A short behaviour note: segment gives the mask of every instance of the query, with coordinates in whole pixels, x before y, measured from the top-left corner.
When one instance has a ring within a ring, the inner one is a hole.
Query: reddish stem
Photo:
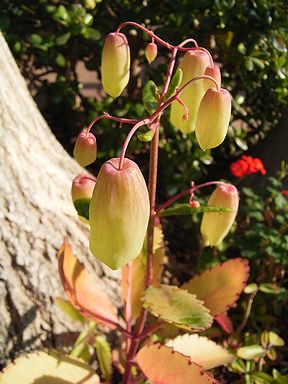
[[[194,193],[195,191],[200,189],[206,187],[213,185],[225,185],[226,183],[219,181],[211,181],[209,182],[203,183],[192,187],[177,194],[173,196],[169,199],[156,210],[156,215],[159,215],[159,213],[171,205],[176,201],[185,196],[190,194],[190,195]]]
[[[116,117],[112,116],[107,113],[103,113],[105,114],[96,117],[92,120],[88,126],[86,131],[86,135],[88,135],[89,132],[95,123],[102,119],[108,119],[119,122],[122,124],[136,124],[139,120],[128,119]]]

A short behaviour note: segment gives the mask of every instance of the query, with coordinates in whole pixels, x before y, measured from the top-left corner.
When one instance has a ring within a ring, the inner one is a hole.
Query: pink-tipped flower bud
[[[102,53],[101,69],[102,81],[103,86],[105,91],[111,96],[115,98],[119,96],[127,85],[129,81],[130,73],[130,51],[129,47],[128,42],[125,35],[121,33],[110,33],[106,37]]]
[[[231,114],[231,94],[225,89],[220,88],[219,90],[215,88],[209,88],[206,92],[200,104],[197,118],[195,131],[197,140],[201,148],[204,150],[216,147],[222,143],[227,133]]]
[[[143,244],[148,224],[150,209],[149,197],[146,184],[143,176],[137,164],[125,157],[122,169],[119,171],[119,158],[114,158],[104,163],[101,168],[97,178],[96,184],[90,204],[89,214],[90,228],[90,249],[94,256],[112,269],[117,269],[134,259],[140,254]]]
[[[87,166],[95,161],[97,156],[97,145],[96,138],[90,131],[87,135],[87,131],[82,131],[77,138],[74,149],[73,153],[74,157],[79,164],[83,167]]]
[[[174,101],[171,106],[170,120],[173,125],[184,133],[189,133],[194,131],[199,106],[202,98],[206,90],[202,80],[197,80],[189,85],[180,96],[181,99],[188,109],[189,113],[188,119],[183,119],[184,109],[182,105],[178,101]],[[208,55],[205,51],[196,49],[191,51],[186,52],[179,66],[182,70],[183,74],[182,80],[178,88],[180,88],[190,80],[196,77],[204,75],[206,67],[210,65],[210,60]]]
[[[145,51],[145,55],[148,62],[150,64],[154,61],[157,55],[158,49],[157,45],[154,43],[149,43],[146,47]]]
[[[80,199],[91,199],[95,185],[96,179],[92,179],[91,175],[85,174],[81,174],[83,175],[79,175],[73,179],[71,190],[72,200],[74,202]]]
[[[210,197],[208,202],[208,206],[215,206],[231,210],[228,212],[205,212],[203,216],[200,230],[205,242],[205,246],[214,246],[220,243],[228,233],[235,219],[238,209],[239,201],[239,197],[237,189],[234,185],[230,184],[225,184],[223,183],[216,188]]]
[[[218,66],[214,64],[212,67],[211,65],[206,68],[204,74],[205,75],[212,77],[216,81],[219,88],[220,88],[221,84],[221,72],[219,66]],[[206,90],[212,87],[216,87],[215,86],[212,81],[207,79],[203,79],[204,86]]]

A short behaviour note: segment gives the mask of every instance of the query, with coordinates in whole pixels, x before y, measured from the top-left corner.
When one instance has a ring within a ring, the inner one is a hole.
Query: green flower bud
[[[197,140],[201,148],[204,150],[216,147],[222,143],[227,133],[231,114],[231,94],[226,90],[221,88],[218,90],[215,88],[209,88],[206,92],[200,104],[197,118],[195,131]]]
[[[119,96],[127,85],[129,81],[130,73],[130,51],[128,43],[125,35],[121,33],[111,33],[107,35],[103,49],[102,54],[101,68],[102,82],[104,89],[109,95],[115,98]]]
[[[194,81],[180,96],[180,98],[185,104],[190,112],[187,120],[183,119],[183,116],[185,112],[179,102],[175,101],[172,103],[171,108],[170,120],[173,125],[184,133],[189,133],[195,130],[195,125],[199,106],[202,98],[206,90],[202,80]],[[180,88],[187,82],[195,77],[201,76],[204,74],[206,67],[210,65],[210,60],[208,55],[205,51],[199,50],[193,50],[185,53],[179,67],[183,70],[183,76],[179,88]]]
[[[90,226],[91,230],[90,235],[90,249],[94,256],[112,269],[117,269],[134,259],[140,254],[147,229],[150,211],[149,197],[145,181],[141,172],[136,163],[126,158],[124,159],[123,168],[119,170],[119,158],[113,158],[105,163],[101,168],[97,179],[96,184],[90,204],[89,215]]]
[[[150,64],[154,61],[157,55],[158,48],[156,44],[154,43],[149,43],[146,47],[145,51],[145,55],[148,62]]]
[[[214,246],[220,243],[228,233],[235,219],[238,209],[239,201],[239,197],[237,189],[234,185],[230,184],[225,184],[223,183],[216,188],[212,194],[208,202],[208,206],[215,206],[231,210],[228,212],[208,212],[204,213],[201,224],[200,230],[205,242],[205,246]]]
[[[86,131],[82,131],[79,135],[76,141],[73,153],[75,160],[83,167],[84,167],[92,163],[96,160],[97,154],[97,145],[96,138],[90,131],[87,135]]]

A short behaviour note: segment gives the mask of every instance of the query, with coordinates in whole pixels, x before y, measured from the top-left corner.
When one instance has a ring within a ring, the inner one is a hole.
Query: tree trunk
[[[52,134],[37,108],[31,96],[2,35],[0,34],[0,180],[0,325],[0,363],[4,364],[7,359],[14,358],[18,353],[46,345],[57,345],[63,341],[64,333],[77,329],[54,303],[54,298],[63,294],[58,275],[56,255],[65,235],[68,235],[76,255],[88,260],[88,229],[79,222],[70,197],[70,188],[72,179],[83,170],[64,150]],[[109,286],[109,293],[116,299],[118,292],[118,275],[92,260],[97,275],[103,285],[103,289]]]

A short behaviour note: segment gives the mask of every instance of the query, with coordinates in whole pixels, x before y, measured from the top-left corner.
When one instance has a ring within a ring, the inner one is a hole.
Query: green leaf
[[[157,109],[160,96],[159,91],[155,83],[151,80],[149,80],[145,86],[143,90],[143,103],[146,110],[151,114]]]
[[[93,16],[90,14],[86,14],[83,19],[83,23],[87,26],[91,26],[93,22]]]
[[[95,340],[96,351],[100,369],[102,373],[105,378],[105,381],[110,382],[112,374],[112,354],[111,349],[109,345],[105,336],[97,336]]]
[[[56,298],[55,301],[56,303],[66,315],[72,319],[72,320],[82,322],[80,323],[84,323],[86,321],[85,319],[80,313],[70,302],[70,301],[60,298]]]
[[[258,384],[276,384],[276,381],[271,376],[266,373],[262,372],[253,372],[251,375],[251,376],[255,381]]]
[[[266,350],[260,345],[249,345],[251,346],[242,347],[237,350],[237,356],[243,359],[248,360],[253,360],[258,357],[263,356],[266,352]]]
[[[137,137],[140,141],[145,142],[151,142],[154,136],[155,131],[149,130],[148,131],[138,134]]]
[[[60,53],[58,53],[55,59],[55,63],[59,66],[61,67],[65,67],[66,63],[66,59],[65,59],[64,55],[63,55]]]
[[[269,341],[272,346],[280,346],[280,347],[285,345],[285,343],[284,341],[279,335],[272,331],[270,331],[269,334]]]
[[[191,215],[194,213],[216,212],[228,212],[231,210],[225,208],[213,206],[200,206],[197,208],[192,208],[190,204],[188,203],[184,203],[182,204],[176,204],[171,207],[164,210],[159,213],[159,216],[162,217],[172,216],[179,215]]]
[[[149,310],[153,315],[180,328],[191,331],[196,330],[203,330],[209,328],[212,322],[212,318],[209,313],[209,310],[204,306],[202,301],[198,300],[195,295],[190,294],[186,291],[174,286],[164,285],[159,285],[155,286],[151,285],[145,292],[142,298],[143,306]]]
[[[101,37],[101,33],[97,30],[93,28],[86,27],[82,29],[81,34],[84,38],[88,39],[95,40],[95,41],[100,39]]]
[[[183,72],[181,68],[178,68],[175,73],[172,79],[168,88],[168,90],[165,96],[165,100],[169,99],[176,91],[176,90],[179,86],[182,80],[183,74]]]
[[[256,293],[258,290],[258,285],[256,283],[252,283],[248,285],[247,285],[244,290],[244,293],[249,294]]]
[[[41,36],[38,34],[33,34],[30,36],[32,44],[35,45],[39,45],[41,44],[43,40]]]
[[[89,384],[99,384],[100,382],[99,378],[89,366],[89,365],[79,359],[73,358],[61,353],[50,350],[50,351],[33,352],[16,359],[14,362],[9,364],[0,375],[0,384],[6,384],[19,383],[23,384],[42,383],[64,383],[72,384],[88,382],[89,379]]]
[[[56,19],[60,19],[66,21],[69,19],[69,16],[65,6],[64,5],[60,5],[57,10],[55,14],[54,13],[54,18]]]
[[[76,208],[78,215],[83,217],[89,220],[89,210],[90,200],[92,200],[87,198],[84,198],[76,200],[73,203],[75,208]]]
[[[264,283],[259,285],[259,290],[264,293],[271,294],[277,294],[281,292],[281,288],[275,284]]]
[[[71,36],[71,34],[72,33],[69,32],[65,33],[56,37],[55,41],[58,46],[61,46],[66,44]]]

